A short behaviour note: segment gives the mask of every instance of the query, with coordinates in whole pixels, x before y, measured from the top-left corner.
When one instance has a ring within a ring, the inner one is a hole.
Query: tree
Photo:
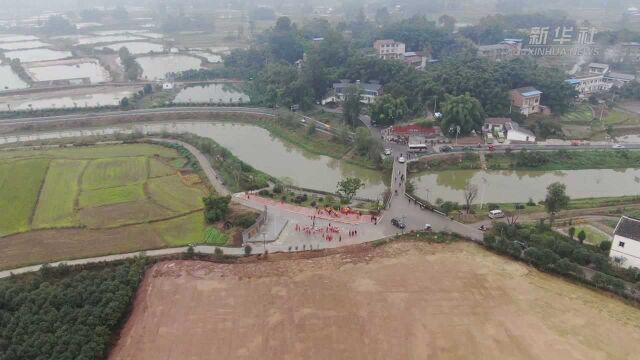
[[[568,233],[571,240],[573,240],[575,235],[576,229],[575,227],[571,227],[568,229]]]
[[[585,231],[583,230],[581,230],[578,234],[577,236],[581,244],[583,244],[587,236]]]
[[[349,202],[351,201],[356,194],[358,190],[364,186],[364,184],[361,179],[353,177],[348,177],[338,182],[337,187],[337,191],[340,196]]]
[[[470,213],[472,204],[475,198],[477,197],[478,193],[478,186],[470,183],[467,183],[464,190],[464,196],[466,207],[466,211],[468,215]]]
[[[599,245],[599,248],[603,251],[608,252],[611,248],[612,242],[607,240],[604,240],[606,241],[602,241]]]
[[[460,127],[459,135],[467,135],[473,130],[479,131],[486,116],[481,104],[477,99],[466,93],[464,95],[458,96],[446,96],[445,104],[443,110],[443,116],[442,125],[443,131],[451,136],[455,136],[457,132],[457,128]]]
[[[376,10],[375,18],[375,22],[378,24],[383,25],[387,24],[390,20],[391,16],[387,8],[385,7],[381,7]]]
[[[550,216],[550,226],[553,226],[554,216],[560,211],[567,208],[570,198],[566,194],[566,185],[557,182],[550,184],[547,188],[547,194],[545,200],[545,207]]]
[[[346,124],[347,124],[353,128],[356,126],[356,121],[358,121],[362,105],[360,101],[360,89],[355,85],[349,85],[346,89],[344,94],[345,98],[342,105],[343,112],[343,116]]]
[[[143,89],[144,94],[147,95],[153,93],[153,88],[151,84],[145,84],[144,88]]]
[[[42,31],[48,34],[66,34],[75,33],[76,29],[75,25],[71,24],[66,18],[60,15],[54,15],[49,17],[42,27]]]
[[[271,32],[267,34],[267,44],[272,57],[277,60],[282,60],[291,64],[303,57],[303,47],[302,43],[298,37],[296,28],[288,17],[279,17],[274,28]]]
[[[378,124],[383,125],[392,125],[403,118],[408,113],[408,108],[404,98],[395,98],[390,95],[384,95],[375,99],[375,103],[370,106],[370,115],[372,120]]]
[[[451,33],[455,30],[456,19],[454,17],[444,14],[438,18],[438,25],[440,25],[446,32]]]
[[[209,223],[213,223],[222,220],[227,214],[229,210],[229,204],[231,200],[231,196],[220,196],[210,195],[207,197],[203,198],[204,206],[205,206],[204,211],[205,220]]]
[[[130,103],[128,97],[123,97],[120,101],[120,107],[123,108],[128,108]]]

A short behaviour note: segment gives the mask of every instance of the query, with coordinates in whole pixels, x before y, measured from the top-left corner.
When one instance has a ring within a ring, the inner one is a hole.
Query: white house
[[[376,40],[373,46],[378,56],[379,57],[386,60],[391,59],[397,59],[401,60],[404,56],[406,47],[404,43],[390,39],[384,39],[382,40]]]
[[[595,93],[609,91],[614,85],[620,87],[629,82],[635,80],[636,76],[632,74],[627,74],[611,71],[610,65],[598,63],[590,63],[588,66],[588,72],[570,79],[567,79],[566,82],[574,87],[579,93],[581,97],[585,97]]]
[[[623,216],[619,221],[615,229],[612,244],[609,255],[614,261],[624,267],[629,268],[633,267],[640,268],[640,220],[625,216]]]

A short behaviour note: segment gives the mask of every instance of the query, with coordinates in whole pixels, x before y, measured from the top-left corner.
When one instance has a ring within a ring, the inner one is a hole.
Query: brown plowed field
[[[397,243],[381,247],[311,259],[285,260],[229,265],[192,261],[170,261],[157,264],[148,273],[138,294],[133,312],[111,354],[111,359],[481,359],[637,359],[640,340],[640,311],[618,300],[494,255],[473,244],[430,245],[423,243]]]

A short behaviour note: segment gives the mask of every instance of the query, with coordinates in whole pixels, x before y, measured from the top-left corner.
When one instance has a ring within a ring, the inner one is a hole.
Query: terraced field
[[[209,190],[198,180],[194,185],[192,174],[188,182],[179,175],[177,164],[183,164],[186,160],[174,149],[148,144],[132,144],[60,148],[40,150],[0,151],[0,268],[9,268],[36,262],[43,262],[126,251],[140,250],[165,246],[204,242],[207,229],[201,212],[202,200]],[[95,243],[95,239],[103,239],[99,247]]]

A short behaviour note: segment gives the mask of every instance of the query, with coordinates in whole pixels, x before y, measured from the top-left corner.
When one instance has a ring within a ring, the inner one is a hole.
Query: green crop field
[[[88,190],[121,186],[133,183],[137,183],[144,182],[147,177],[147,169],[146,158],[142,157],[131,157],[129,158],[113,158],[92,160],[88,165],[82,180],[82,190]]]
[[[149,177],[153,178],[167,176],[176,174],[176,169],[173,167],[162,162],[157,159],[151,159],[149,163]]]
[[[192,186],[184,183],[177,173],[178,167],[185,163],[185,158],[173,149],[151,144],[89,146],[31,150],[0,151],[0,254],[5,253],[13,267],[40,262],[116,253],[123,250],[133,251],[192,243],[204,243],[206,226],[202,212],[202,197],[206,195],[206,187],[200,184]],[[228,235],[221,233],[214,242],[219,243]]]
[[[144,199],[145,196],[142,182],[136,184],[92,190],[83,191],[79,198],[79,208],[86,208],[123,203],[140,200]]]
[[[19,161],[7,161],[0,163],[0,236],[28,230],[31,222],[32,216],[36,206],[39,192],[49,164],[49,160],[36,159],[31,160]]]
[[[76,225],[77,221],[74,210],[76,198],[79,190],[78,179],[86,165],[87,161],[81,160],[53,160],[50,163],[45,182],[41,191],[33,222],[33,228],[39,228],[60,227]]]
[[[157,178],[149,179],[148,183],[148,191],[151,198],[160,205],[177,212],[185,212],[197,209],[202,208],[203,204],[201,198],[205,195],[200,189],[185,186],[178,175]]]
[[[205,235],[205,223],[203,214],[198,212],[166,221],[154,223],[152,226],[162,239],[166,243],[173,246],[186,245],[193,243],[202,243]]]

